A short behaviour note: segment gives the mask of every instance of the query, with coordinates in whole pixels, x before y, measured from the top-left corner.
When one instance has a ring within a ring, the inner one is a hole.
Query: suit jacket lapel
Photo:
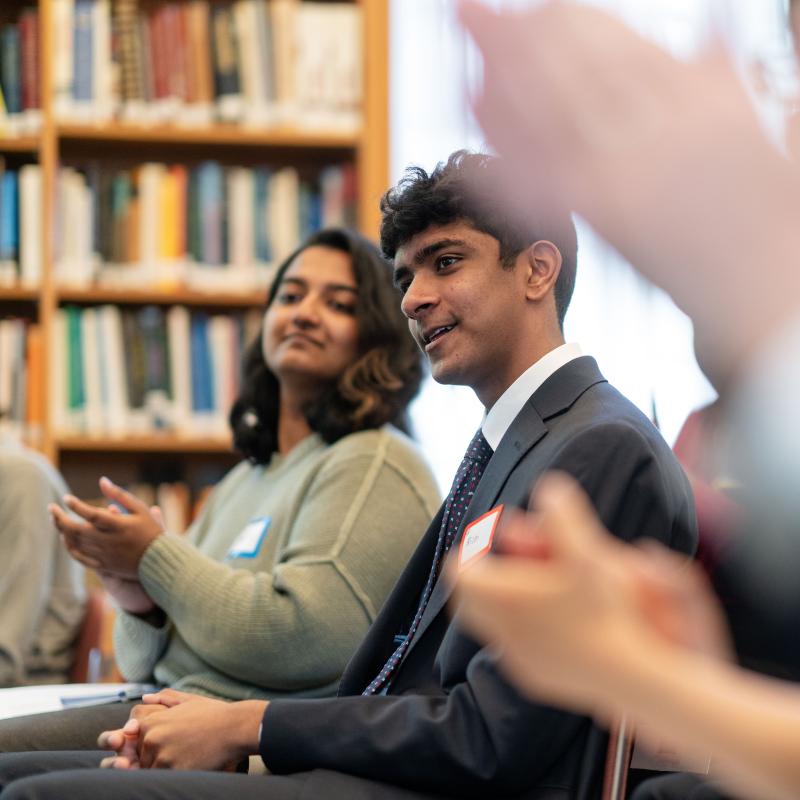
[[[524,456],[536,445],[548,431],[544,420],[561,412],[570,406],[591,386],[605,380],[593,358],[585,356],[569,362],[551,376],[529,399],[512,423],[486,467],[451,548],[451,553],[457,552],[465,527],[472,521],[494,507],[508,478]],[[453,589],[446,581],[438,580],[408,651],[409,653],[445,605]]]

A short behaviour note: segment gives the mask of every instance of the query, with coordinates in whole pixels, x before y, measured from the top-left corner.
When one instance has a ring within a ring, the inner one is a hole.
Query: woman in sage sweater
[[[350,232],[329,229],[313,236],[279,268],[268,297],[261,336],[246,354],[242,392],[230,415],[236,447],[247,457],[219,484],[186,537],[163,531],[158,514],[106,479],[100,480],[103,494],[128,512],[93,508],[70,496],[65,503],[84,520],[76,521],[56,506],[51,510],[73,556],[98,571],[120,607],[114,635],[116,657],[124,677],[229,699],[334,695],[340,673],[371,623],[438,505],[439,497],[433,477],[412,443],[402,433],[407,405],[418,389],[423,371],[392,286],[389,268],[372,244]],[[93,748],[99,731],[120,726],[127,718],[129,704],[113,704],[0,722],[0,750]]]

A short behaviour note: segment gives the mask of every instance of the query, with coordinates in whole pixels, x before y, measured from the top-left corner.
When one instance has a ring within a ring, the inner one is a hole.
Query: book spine
[[[0,32],[0,82],[2,86],[7,112],[12,115],[18,114],[23,110],[22,87],[22,73],[19,28],[16,24],[6,24]]]
[[[73,99],[78,103],[84,105],[92,104],[93,96],[94,18],[92,0],[75,0],[74,10],[73,57],[74,78],[73,83]]]

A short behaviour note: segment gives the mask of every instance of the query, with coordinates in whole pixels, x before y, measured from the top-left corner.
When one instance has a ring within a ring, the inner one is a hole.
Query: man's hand
[[[92,506],[69,494],[64,498],[65,506],[86,521],[79,522],[54,503],[49,506],[55,525],[61,533],[71,556],[89,568],[125,579],[138,579],[138,566],[142,556],[153,540],[163,533],[164,527],[160,515],[133,495],[117,486],[107,478],[101,478],[100,489],[108,499],[122,507],[127,513],[122,514],[115,508],[102,509]]]
[[[168,707],[154,704],[148,705],[138,705],[133,708],[129,719],[121,729],[102,732],[98,738],[98,747],[103,750],[115,750],[117,755],[104,758],[101,762],[101,768],[129,769],[140,769],[138,750],[140,730],[140,720],[150,714]]]
[[[106,760],[105,766],[120,768],[154,768],[214,770],[231,769],[245,757],[258,752],[258,733],[267,705],[267,701],[244,701],[231,703],[167,689],[143,698],[145,705],[136,707],[130,721],[123,729],[103,735],[102,744],[117,750],[117,756]],[[130,753],[133,746],[135,754]]]

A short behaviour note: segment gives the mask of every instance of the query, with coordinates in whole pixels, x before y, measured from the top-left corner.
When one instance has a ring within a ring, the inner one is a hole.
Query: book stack
[[[54,348],[51,407],[55,410],[55,424],[58,434],[120,437],[168,432],[189,436],[225,438],[228,433],[227,416],[239,390],[239,372],[243,348],[258,331],[260,313],[214,315],[177,306],[166,309],[156,306],[120,309],[116,304],[93,307],[64,306],[57,311],[54,329]]]
[[[40,166],[28,163],[17,170],[7,169],[4,161],[0,157],[0,287],[20,284],[30,287],[38,287],[41,278],[42,264],[41,252],[42,218],[40,211],[42,184]]]
[[[82,169],[67,167],[59,171],[57,193],[57,246],[56,273],[58,285],[83,288],[96,282],[113,287],[146,286],[167,290],[180,286],[207,291],[217,290],[264,293],[272,267],[286,257],[306,235],[324,226],[355,225],[355,179],[353,165],[332,166],[310,176],[303,176],[293,167],[231,167],[209,160],[194,167],[149,162],[132,169],[116,169],[94,164]]]
[[[304,0],[234,0],[228,3],[205,0],[154,3],[141,0],[55,0],[55,108],[58,119],[97,122],[116,118],[143,124],[172,123],[197,126],[214,122],[233,122],[261,127],[280,126],[357,131],[361,122],[362,85],[361,10],[355,2],[308,2]]]
[[[41,124],[41,110],[39,60],[39,13],[36,7],[26,7],[20,11],[16,22],[7,23],[0,27],[0,135],[32,135],[39,132]]]
[[[42,345],[41,332],[38,326],[19,318],[0,319],[0,431],[23,438],[35,445],[41,436],[44,413],[42,393],[38,380],[41,373]]]

